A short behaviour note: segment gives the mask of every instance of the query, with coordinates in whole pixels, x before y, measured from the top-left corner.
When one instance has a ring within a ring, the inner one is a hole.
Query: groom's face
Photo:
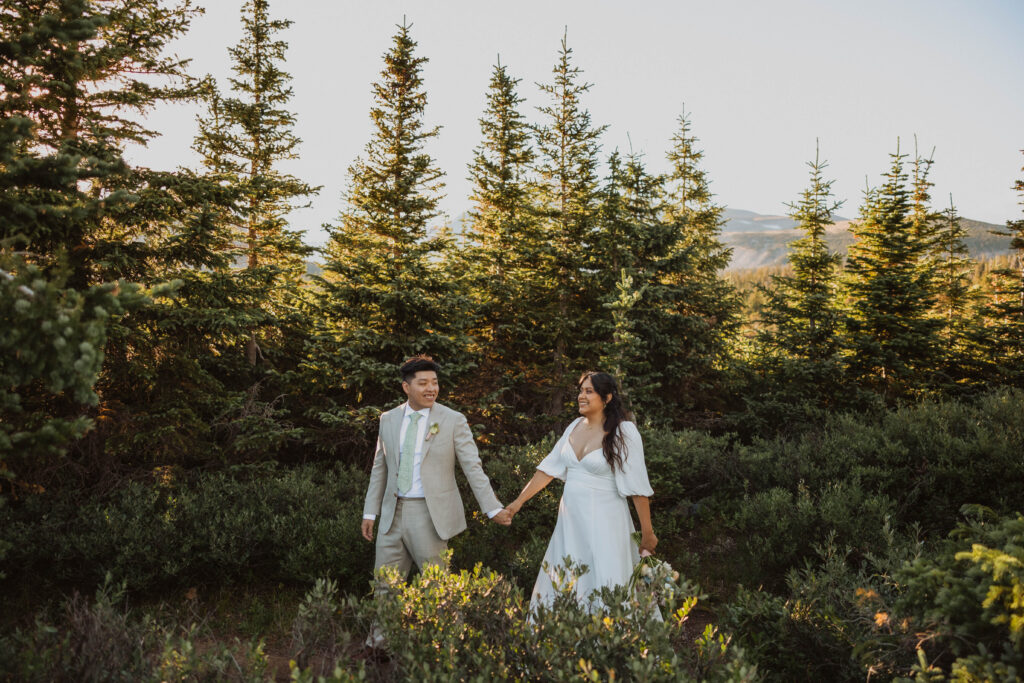
[[[403,382],[402,387],[408,398],[410,406],[415,410],[419,410],[432,407],[438,395],[439,385],[436,371],[418,371],[409,381]]]

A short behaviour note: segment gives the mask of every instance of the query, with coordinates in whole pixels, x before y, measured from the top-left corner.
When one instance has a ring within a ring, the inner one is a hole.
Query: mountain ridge
[[[789,243],[805,235],[798,227],[798,222],[787,216],[764,215],[745,210],[727,209],[722,213],[727,222],[722,226],[721,241],[734,250],[727,271],[735,271],[763,267],[782,266],[787,263]],[[965,242],[972,258],[988,258],[1009,253],[1010,237],[992,234],[993,230],[1005,230],[1005,226],[961,217],[961,224],[967,231]],[[826,242],[831,250],[845,255],[848,247],[855,241],[849,227],[856,221],[836,216],[838,220],[826,228]]]
[[[783,266],[787,263],[789,243],[803,236],[803,232],[798,228],[799,222],[788,216],[773,214],[763,214],[743,209],[726,208],[722,213],[724,221],[719,239],[734,250],[726,271],[737,271],[763,267]],[[993,230],[1005,230],[1005,226],[961,217],[961,223],[967,230],[965,241],[972,258],[987,258],[1007,254],[1011,238],[992,234]],[[849,229],[855,220],[835,215],[836,222],[826,228],[826,241],[830,250],[844,254],[855,239]],[[448,229],[457,235],[463,234],[469,227],[469,212],[464,212],[448,222]]]

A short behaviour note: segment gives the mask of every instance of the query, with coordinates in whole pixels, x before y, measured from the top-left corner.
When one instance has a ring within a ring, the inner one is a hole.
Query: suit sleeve
[[[489,480],[483,469],[476,444],[465,416],[458,414],[457,423],[454,433],[454,440],[455,454],[482,511],[488,513],[501,508],[501,504],[494,493]]]
[[[379,516],[387,481],[387,465],[382,440],[382,422],[378,430],[378,437],[375,449],[374,459],[370,474],[370,480],[365,499],[363,513],[365,518],[369,515]]]

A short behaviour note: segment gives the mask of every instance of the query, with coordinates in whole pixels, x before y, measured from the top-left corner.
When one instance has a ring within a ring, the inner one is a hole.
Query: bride
[[[565,481],[556,524],[531,596],[531,609],[538,604],[550,604],[556,593],[554,584],[567,556],[575,563],[585,564],[590,570],[575,580],[576,597],[585,602],[591,593],[600,587],[627,584],[640,555],[632,539],[634,528],[626,499],[631,498],[640,521],[642,537],[640,547],[642,551],[653,552],[658,542],[651,524],[649,497],[653,494],[645,466],[642,441],[635,424],[627,419],[615,380],[611,375],[601,372],[587,372],[579,380],[578,404],[580,416],[569,425],[548,456],[541,461],[534,475],[517,498],[505,508],[513,515],[556,477]]]

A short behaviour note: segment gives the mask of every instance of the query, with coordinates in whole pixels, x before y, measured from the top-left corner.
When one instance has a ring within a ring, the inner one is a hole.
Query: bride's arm
[[[519,511],[523,504],[547,486],[551,482],[554,477],[540,470],[536,470],[533,476],[516,499],[505,508],[511,512],[514,516]]]
[[[647,496],[632,496],[631,498],[640,521],[641,531],[641,541],[640,546],[641,550],[646,550],[653,553],[658,541],[653,531],[650,512],[649,499]]]

